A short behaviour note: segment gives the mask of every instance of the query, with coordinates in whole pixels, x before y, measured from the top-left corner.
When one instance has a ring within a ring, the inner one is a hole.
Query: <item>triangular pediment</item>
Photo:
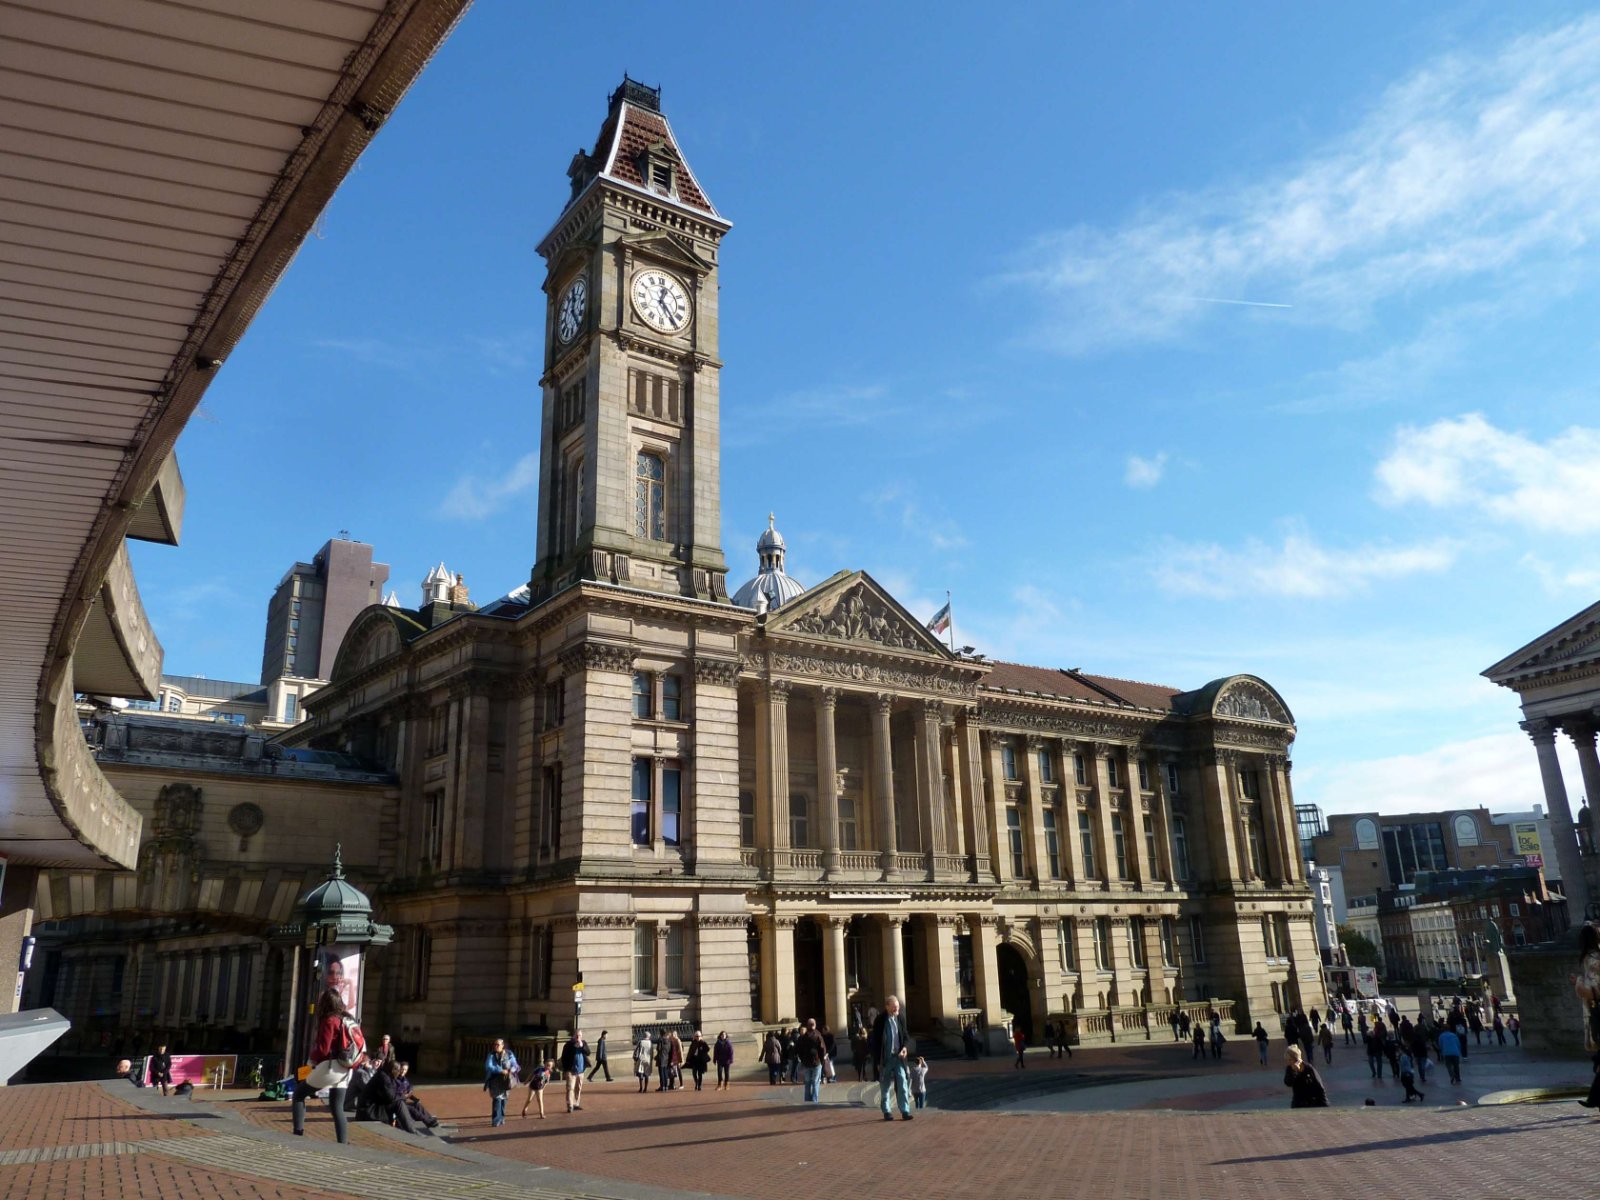
[[[892,650],[936,655],[945,658],[954,657],[949,649],[865,572],[842,572],[791,601],[769,618],[767,629],[770,633],[786,633],[824,640],[876,646]]]
[[[1520,678],[1549,675],[1571,668],[1592,666],[1600,657],[1600,602],[1582,611],[1483,672],[1484,676],[1497,683],[1513,687]]]
[[[699,255],[685,242],[670,233],[661,232],[629,236],[618,239],[619,244],[633,250],[635,254],[648,257],[658,262],[701,274],[708,273],[714,265]]]

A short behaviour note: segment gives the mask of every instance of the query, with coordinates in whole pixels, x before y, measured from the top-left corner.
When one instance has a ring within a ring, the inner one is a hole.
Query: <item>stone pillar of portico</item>
[[[1271,802],[1278,816],[1280,842],[1283,846],[1284,880],[1287,885],[1305,881],[1299,836],[1288,772],[1292,764],[1286,756],[1281,754],[1269,754],[1264,757],[1267,788],[1264,792],[1270,791]]]
[[[825,687],[815,690],[813,697],[816,719],[817,779],[824,871],[831,876],[839,870],[839,829],[838,806],[839,790],[835,720],[838,694],[837,689]]]
[[[1062,841],[1066,858],[1068,876],[1074,889],[1086,888],[1086,869],[1081,843],[1075,757],[1071,745],[1057,739],[1050,744],[1047,752],[1055,755],[1057,777],[1060,782],[1060,802],[1057,815],[1058,838]]]
[[[1596,751],[1596,725],[1594,719],[1572,718],[1562,722],[1577,751],[1588,805],[1591,839],[1591,846],[1600,852],[1600,814],[1600,758]]]
[[[963,804],[962,819],[966,844],[975,878],[982,881],[993,871],[990,857],[980,734],[975,709],[963,709],[959,716],[956,735],[956,746]]]
[[[951,1033],[959,1031],[959,992],[955,943],[954,939],[956,919],[953,915],[940,913],[922,916],[918,923],[922,938],[929,1014]]]
[[[1551,828],[1570,922],[1575,926],[1585,920],[1589,900],[1568,797],[1563,780],[1555,743],[1555,726],[1551,721],[1537,719],[1522,722],[1521,727],[1528,733],[1536,748],[1547,806],[1550,813]]]
[[[919,809],[924,833],[923,847],[930,879],[937,868],[938,857],[947,853],[948,839],[945,827],[943,769],[940,747],[940,725],[944,708],[938,701],[925,700],[918,702],[914,715],[914,736]]]
[[[761,721],[758,737],[765,761],[765,787],[761,789],[761,810],[759,823],[766,840],[766,864],[769,870],[788,866],[789,831],[788,820],[789,794],[789,768],[787,703],[791,684],[780,680],[772,680],[765,687],[765,702],[758,716]]]
[[[763,915],[759,918],[762,979],[762,1020],[768,1024],[794,1020],[797,1016],[794,956],[794,933],[796,917]]]
[[[885,973],[884,987],[885,995],[894,995],[899,999],[903,1011],[906,1005],[905,987],[906,983],[902,929],[906,922],[906,917],[898,914],[883,916],[880,926],[882,933],[882,957]]]
[[[1270,756],[1263,756],[1257,771],[1259,798],[1258,810],[1262,818],[1263,854],[1265,875],[1268,880],[1283,886],[1292,881],[1292,859],[1287,861],[1274,769]]]
[[[1036,886],[1042,886],[1057,877],[1051,875],[1044,821],[1045,806],[1050,800],[1046,793],[1039,757],[1049,752],[1045,739],[1029,737],[1025,744],[1023,771],[1026,793],[1023,799],[1023,823],[1030,869]],[[1059,868],[1061,830],[1057,822],[1058,870]]]
[[[1139,772],[1140,752],[1136,745],[1124,746],[1124,769],[1122,775],[1128,802],[1126,807],[1125,836],[1131,840],[1131,854],[1138,886],[1142,889],[1152,886],[1152,866],[1144,837],[1142,793],[1139,784]]]
[[[886,877],[898,873],[897,857],[898,847],[894,790],[891,736],[891,716],[894,699],[892,695],[880,694],[872,697],[871,750],[871,782],[873,805],[876,817],[882,869]]]
[[[1104,890],[1121,890],[1131,885],[1120,876],[1116,855],[1112,818],[1113,807],[1115,803],[1110,786],[1108,765],[1117,748],[1110,744],[1098,743],[1093,746],[1094,782],[1097,801],[1097,811],[1095,815],[1096,836],[1100,853],[1101,874]],[[1124,836],[1129,835],[1124,822]]]
[[[842,1037],[849,1030],[848,1011],[848,983],[846,970],[845,937],[849,916],[827,915],[821,919],[824,925],[823,966],[825,986],[826,1020],[830,1027]]]
[[[1247,878],[1246,872],[1240,865],[1241,857],[1247,855],[1247,849],[1238,843],[1230,779],[1231,763],[1226,751],[1212,749],[1200,752],[1198,773],[1200,784],[1201,812],[1197,814],[1201,819],[1207,835],[1205,840],[1210,853],[1212,878],[1221,881]],[[1200,866],[1197,873],[1200,878],[1205,878],[1204,866]]]
[[[965,789],[954,719],[947,713],[941,720],[940,739],[940,753],[946,783],[945,804],[945,826],[948,840],[947,853],[960,856],[964,859],[970,859],[970,844],[965,827]]]
[[[1015,878],[1014,861],[1011,851],[1007,813],[1008,802],[1002,745],[1000,739],[991,734],[985,738],[985,745],[988,782],[986,807],[990,836],[990,850],[994,873],[998,881],[1004,885]]]
[[[1170,798],[1167,793],[1164,763],[1153,758],[1151,767],[1154,772],[1154,793],[1151,799],[1151,813],[1156,833],[1158,856],[1157,869],[1165,883],[1166,890],[1175,890],[1178,885],[1173,858],[1170,813]]]
[[[996,933],[990,915],[975,912],[967,917],[970,934],[976,1003],[981,1010],[987,1048],[990,1053],[1004,1053],[1008,1045],[1009,1031],[1002,1024],[1002,1005],[1000,996]]]
[[[670,993],[667,978],[667,946],[670,932],[668,921],[656,921],[655,928],[654,967],[655,981],[655,996],[662,998],[667,997]]]

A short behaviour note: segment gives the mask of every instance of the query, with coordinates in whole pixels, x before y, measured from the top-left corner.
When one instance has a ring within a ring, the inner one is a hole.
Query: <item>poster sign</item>
[[[237,1055],[182,1055],[172,1054],[171,1059],[171,1082],[175,1085],[188,1081],[198,1088],[210,1085],[214,1081],[217,1068],[223,1068],[223,1085],[231,1085],[235,1077],[237,1062]],[[143,1063],[144,1082],[148,1087],[152,1082],[149,1075],[149,1056]]]
[[[1542,846],[1537,827],[1533,825],[1519,825],[1514,828],[1515,852],[1520,855],[1531,855],[1538,856],[1542,855]]]
[[[331,989],[337,992],[349,1012],[359,1020],[360,1014],[362,953],[359,947],[344,945],[321,947],[318,951],[318,973],[319,981],[318,994],[325,989]]]
[[[1542,854],[1536,853],[1529,853],[1524,856],[1526,865],[1530,867],[1536,867],[1543,868],[1544,862]]]

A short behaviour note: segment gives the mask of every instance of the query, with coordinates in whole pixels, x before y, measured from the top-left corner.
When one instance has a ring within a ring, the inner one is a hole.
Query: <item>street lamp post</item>
[[[364,963],[368,948],[391,944],[393,927],[375,922],[370,898],[345,879],[342,864],[342,846],[336,844],[332,871],[325,881],[302,898],[296,906],[297,922],[274,930],[275,939],[299,945],[293,958],[288,1025],[286,1031],[285,1068],[292,1073],[308,1054],[312,1038],[311,1023],[317,1000],[324,990],[336,990],[352,1015],[359,1021],[364,980]]]

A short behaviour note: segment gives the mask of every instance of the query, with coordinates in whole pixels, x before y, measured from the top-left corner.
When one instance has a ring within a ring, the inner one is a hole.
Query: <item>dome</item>
[[[735,605],[753,609],[776,608],[804,593],[805,587],[784,572],[786,544],[781,534],[775,528],[775,515],[769,513],[769,525],[758,540],[757,546],[759,565],[758,574],[748,581],[735,592],[732,599]],[[765,606],[760,602],[764,596]]]

